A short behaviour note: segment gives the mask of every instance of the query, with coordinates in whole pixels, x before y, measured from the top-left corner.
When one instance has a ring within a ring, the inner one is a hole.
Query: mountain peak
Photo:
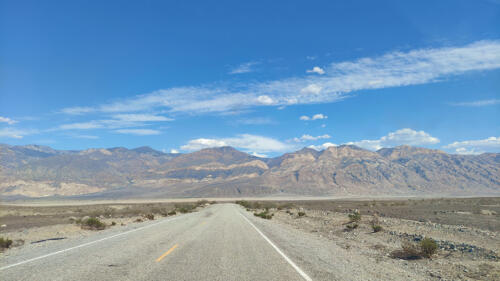
[[[431,149],[406,145],[400,145],[402,146],[398,146],[391,148],[383,148],[376,151],[378,154],[384,157],[388,157],[393,159],[396,158],[406,157],[417,154],[434,154],[438,153],[440,154],[444,154],[445,152],[435,149]]]

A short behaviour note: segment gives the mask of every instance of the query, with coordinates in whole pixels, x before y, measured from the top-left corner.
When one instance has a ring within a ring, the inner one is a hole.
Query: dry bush
[[[437,252],[438,246],[434,240],[430,238],[425,238],[418,244],[407,242],[402,242],[402,249],[400,250],[393,251],[391,254],[392,257],[401,259],[410,260],[420,259],[424,257],[426,258],[430,258]]]
[[[351,223],[357,222],[361,221],[361,215],[359,211],[357,210],[353,211],[352,213],[348,214],[348,217]]]
[[[421,253],[424,257],[429,258],[437,252],[438,246],[436,242],[433,239],[429,238],[424,238],[420,243],[420,245]]]
[[[421,259],[422,257],[419,249],[418,246],[412,243],[405,241],[407,242],[403,242],[400,250],[396,250],[391,253],[391,257],[401,259],[408,260],[412,260]]]
[[[254,213],[254,216],[260,217],[264,219],[270,219],[268,220],[272,219],[273,215],[274,214],[270,214],[266,211],[259,213]]]
[[[13,241],[7,238],[0,237],[0,249],[3,250],[8,248],[12,245]]]
[[[383,230],[382,226],[380,225],[380,221],[378,216],[375,214],[370,222],[370,224],[374,232],[379,232]]]
[[[93,217],[81,221],[81,227],[82,229],[93,230],[101,230],[105,229],[106,225],[97,218]]]

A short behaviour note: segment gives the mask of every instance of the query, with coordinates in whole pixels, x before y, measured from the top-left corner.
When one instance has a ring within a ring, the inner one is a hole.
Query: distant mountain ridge
[[[210,148],[186,154],[173,154],[160,152],[149,147],[130,149],[120,147],[105,149],[90,149],[79,151],[64,151],[36,145],[14,146],[0,144],[0,196],[4,198],[15,196],[40,197],[53,196],[77,196],[118,198],[123,197],[216,197],[297,195],[307,196],[436,195],[475,195],[500,194],[500,153],[487,153],[479,155],[456,155],[437,150],[407,146],[381,149],[375,152],[350,145],[331,147],[321,151],[306,148],[274,158],[259,158],[229,147]]]

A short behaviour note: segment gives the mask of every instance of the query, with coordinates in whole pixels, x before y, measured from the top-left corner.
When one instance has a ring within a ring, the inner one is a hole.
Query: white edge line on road
[[[54,252],[48,254],[33,258],[16,263],[2,267],[1,266],[0,271],[13,267],[31,262],[37,260],[59,254],[79,248],[87,246],[104,241],[110,239],[137,231],[145,229],[159,224],[172,221],[177,219],[181,217],[174,217],[176,218],[167,219],[156,223],[150,224],[149,225],[137,228],[124,232],[110,236],[104,238],[89,242],[73,247],[58,251]]]
[[[301,269],[289,258],[266,236],[248,219],[243,215],[244,214],[239,213],[262,237],[282,256],[282,257],[307,281],[312,281],[312,279]]]

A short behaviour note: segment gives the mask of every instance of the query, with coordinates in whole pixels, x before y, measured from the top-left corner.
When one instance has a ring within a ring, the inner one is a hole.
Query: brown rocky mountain
[[[18,146],[0,145],[0,196],[5,199],[22,196],[35,197],[58,196],[101,197],[196,197],[289,195],[338,196],[395,195],[475,195],[500,194],[500,154],[488,153],[477,155],[455,155],[436,150],[406,146],[387,148],[374,152],[354,146],[345,145],[334,147],[321,151],[306,148],[274,158],[258,158],[230,147],[210,148],[187,154],[166,154],[147,147],[132,149],[121,148],[93,149],[78,151],[62,151],[43,146]]]

